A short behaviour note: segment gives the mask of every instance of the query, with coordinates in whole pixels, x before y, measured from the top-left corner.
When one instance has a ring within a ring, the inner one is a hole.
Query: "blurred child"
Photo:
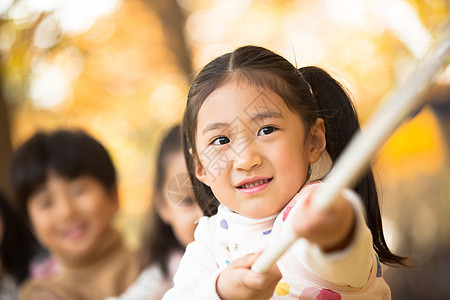
[[[20,209],[29,222],[38,239],[60,263],[62,271],[42,279],[33,279],[25,283],[21,292],[21,299],[58,299],[71,300],[100,299],[121,294],[137,277],[138,271],[135,255],[125,247],[119,234],[113,229],[112,222],[118,208],[118,198],[116,172],[112,161],[106,149],[95,139],[83,131],[58,130],[52,133],[37,133],[16,150],[13,155],[10,172],[12,185]]]
[[[403,259],[391,253],[384,239],[376,189],[371,170],[357,185],[356,190],[362,200],[350,190],[344,191],[333,205],[325,211],[319,211],[310,206],[311,195],[321,185],[320,178],[311,178],[312,166],[320,161],[327,151],[333,163],[360,126],[353,104],[341,85],[322,69],[315,67],[296,68],[284,58],[262,47],[245,46],[223,55],[208,63],[195,78],[189,92],[183,122],[186,144],[186,155],[193,158],[187,162],[196,198],[204,212],[210,216],[201,218],[195,232],[195,241],[188,246],[174,279],[174,288],[164,295],[165,299],[390,299],[390,290],[383,278],[380,262],[402,265]],[[260,252],[272,243],[276,244],[285,230],[292,228],[300,238],[267,273],[257,273],[250,268]],[[368,217],[367,226],[363,215]]]
[[[38,243],[26,225],[13,209],[4,194],[0,192],[0,300],[13,300],[18,298],[18,288],[21,283],[30,276],[29,267],[33,258],[41,249]]]
[[[187,171],[182,149],[181,132],[180,125],[176,125],[167,131],[161,143],[157,156],[157,162],[153,189],[153,194],[148,221],[145,225],[142,245],[140,251],[140,258],[141,268],[145,268],[136,283],[127,290],[119,299],[123,300],[152,299],[161,299],[164,294],[173,284],[172,279],[187,244],[193,241],[196,222],[202,215],[201,209],[193,199],[192,188]]]

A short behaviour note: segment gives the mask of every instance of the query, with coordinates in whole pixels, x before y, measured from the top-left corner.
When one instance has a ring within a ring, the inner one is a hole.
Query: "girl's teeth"
[[[269,181],[269,179],[264,179],[266,180],[262,180],[258,182],[249,184],[245,184],[241,187],[245,188],[249,188],[263,184]]]

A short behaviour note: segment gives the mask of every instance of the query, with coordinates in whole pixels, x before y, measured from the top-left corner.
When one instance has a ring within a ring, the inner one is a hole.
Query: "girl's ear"
[[[195,175],[199,181],[200,180],[203,183],[209,186],[209,178],[206,171],[203,167],[199,161],[198,163],[195,159],[195,168],[194,166],[195,171]]]
[[[119,209],[119,203],[118,188],[116,184],[115,186],[111,188],[110,193],[111,200],[115,206],[114,209],[116,213]]]
[[[196,158],[193,154],[192,148],[189,148],[189,152],[192,158],[192,159],[194,166],[195,174],[196,178],[202,182],[203,183],[209,186],[208,181],[208,177],[206,171],[203,167],[198,158]]]
[[[172,221],[171,218],[172,215],[171,214],[167,204],[163,202],[165,201],[164,200],[161,195],[157,195],[154,200],[156,203],[155,202],[155,207],[156,211],[164,223],[170,225]]]
[[[312,163],[316,162],[319,160],[326,148],[325,126],[324,123],[323,119],[319,118],[318,118],[315,123],[312,127],[310,133],[309,157],[309,162]]]

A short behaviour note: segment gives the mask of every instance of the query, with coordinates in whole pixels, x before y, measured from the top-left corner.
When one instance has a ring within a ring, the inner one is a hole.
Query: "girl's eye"
[[[209,143],[212,145],[224,145],[230,143],[230,140],[226,137],[218,137],[214,139]]]
[[[37,203],[40,209],[48,209],[52,207],[53,203],[52,199],[50,196],[46,195],[41,195],[36,199],[36,203]]]
[[[40,187],[31,197],[29,201],[35,203],[38,208],[42,209],[48,209],[52,207],[53,203],[53,198],[51,194],[44,187]]]
[[[276,131],[278,129],[272,126],[266,126],[262,128],[261,128],[258,133],[258,136],[267,135],[268,135]]]
[[[53,202],[51,198],[50,197],[46,197],[42,200],[41,200],[40,204],[41,208],[46,209],[50,208],[51,207],[52,207]]]
[[[79,196],[83,195],[86,191],[87,190],[87,186],[85,184],[81,184],[79,183],[72,186],[71,192],[73,196]]]

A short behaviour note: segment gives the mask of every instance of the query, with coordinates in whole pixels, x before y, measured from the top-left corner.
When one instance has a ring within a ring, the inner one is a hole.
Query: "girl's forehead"
[[[289,110],[289,109],[284,101],[279,95],[268,89],[251,84],[247,82],[233,81],[214,90],[205,100],[199,110],[197,131],[204,129],[200,128],[212,120],[222,120],[230,122],[237,118],[242,120],[266,117],[284,116]]]

